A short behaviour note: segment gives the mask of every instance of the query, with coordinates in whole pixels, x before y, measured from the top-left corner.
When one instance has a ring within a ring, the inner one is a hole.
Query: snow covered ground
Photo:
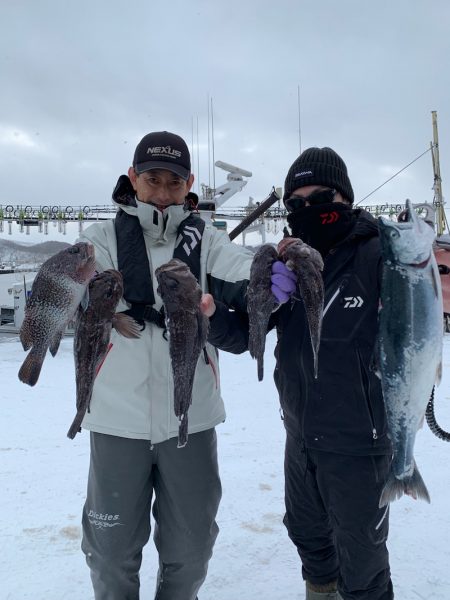
[[[17,338],[0,337],[0,515],[0,600],[93,600],[89,575],[80,548],[80,517],[85,495],[88,464],[88,434],[84,432],[71,441],[65,435],[75,413],[72,339],[65,338],[56,357],[47,356],[38,385],[32,389],[18,382],[17,372],[25,355]],[[255,363],[248,354],[237,356],[221,354],[222,381],[228,416],[227,421],[218,428],[219,456],[223,486],[223,497],[218,518],[220,532],[206,582],[201,591],[200,600],[300,600],[305,598],[299,560],[282,524],[283,510],[283,454],[284,434],[272,377],[274,336],[270,333],[265,358],[265,380],[258,384]],[[400,600],[450,600],[450,445],[435,438],[426,425],[417,437],[415,454],[432,499],[431,505],[404,497],[392,505],[389,547],[396,597]],[[444,378],[436,394],[436,413],[443,427],[450,429],[450,334],[444,340]],[[153,596],[157,554],[151,541],[145,551],[142,569],[142,600],[150,600]]]

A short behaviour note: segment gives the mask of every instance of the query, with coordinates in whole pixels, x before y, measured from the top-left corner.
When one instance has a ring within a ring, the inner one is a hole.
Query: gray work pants
[[[206,576],[208,564],[219,529],[215,520],[221,496],[221,485],[218,472],[216,434],[214,428],[206,431],[190,435],[186,446],[178,449],[176,438],[151,446],[148,441],[123,438],[91,432],[91,454],[87,496],[83,514],[83,531],[82,548],[89,566],[96,600],[139,600],[139,574],[142,558],[142,550],[150,535],[150,509],[154,490],[153,514],[155,519],[154,541],[159,555],[159,567],[155,600],[194,600]]]

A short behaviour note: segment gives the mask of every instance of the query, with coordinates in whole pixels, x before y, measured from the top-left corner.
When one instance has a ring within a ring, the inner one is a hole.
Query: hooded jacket
[[[282,306],[273,316],[278,338],[275,352],[276,364],[274,378],[279,394],[286,430],[307,448],[356,455],[391,453],[391,445],[387,435],[387,424],[380,380],[374,372],[372,363],[376,342],[382,266],[377,223],[366,211],[356,209],[357,220],[349,235],[325,256],[323,275],[325,289],[324,312],[318,359],[318,378],[314,379],[313,356],[305,311],[301,300],[294,300]]]
[[[164,330],[153,323],[147,321],[139,339],[126,339],[113,329],[109,351],[95,379],[90,408],[83,421],[82,427],[92,431],[129,438],[147,439],[152,443],[158,443],[177,436],[179,423],[173,408],[173,379],[168,342],[163,335]],[[253,255],[251,251],[230,242],[227,234],[218,230],[212,225],[206,224],[201,241],[199,284],[205,292],[210,292],[229,306],[241,307],[245,305],[244,295]],[[128,194],[122,194],[116,189],[113,199],[115,205],[128,214],[138,218],[143,232],[155,301],[154,308],[159,311],[163,303],[157,292],[156,268],[170,260],[173,256],[180,224],[191,215],[182,205],[170,206],[161,212],[151,205],[139,202]],[[189,410],[189,433],[196,433],[213,427],[225,419],[225,412],[220,390],[218,352],[209,342],[206,346],[207,360],[202,352],[196,366],[191,406]],[[97,270],[118,269],[117,241],[114,220],[108,220],[88,227],[79,240],[94,244]],[[127,310],[131,307],[122,299],[117,308],[117,312]]]

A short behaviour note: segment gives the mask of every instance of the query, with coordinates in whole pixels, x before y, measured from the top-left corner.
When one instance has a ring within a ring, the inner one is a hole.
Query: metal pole
[[[272,188],[270,195],[251,213],[242,220],[240,224],[231,231],[229,235],[230,240],[234,239],[241,233],[278,200],[281,200],[275,189],[276,188]]]
[[[437,119],[437,111],[432,111],[433,141],[432,153],[434,177],[434,183],[433,187],[435,196],[434,197],[433,203],[436,208],[436,224],[437,230],[436,232],[438,236],[442,235],[445,229],[446,221],[442,192],[441,178],[440,173],[439,150]]]

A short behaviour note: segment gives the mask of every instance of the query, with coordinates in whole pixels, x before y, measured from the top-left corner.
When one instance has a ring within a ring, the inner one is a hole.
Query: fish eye
[[[69,248],[68,249],[68,253],[73,254],[79,253],[80,252],[80,248],[77,246],[73,246]]]
[[[398,231],[394,229],[390,233],[391,238],[395,239],[399,237],[399,235],[400,235]]]
[[[167,286],[171,289],[173,290],[177,288],[178,286],[178,282],[176,279],[168,278],[167,282]]]

